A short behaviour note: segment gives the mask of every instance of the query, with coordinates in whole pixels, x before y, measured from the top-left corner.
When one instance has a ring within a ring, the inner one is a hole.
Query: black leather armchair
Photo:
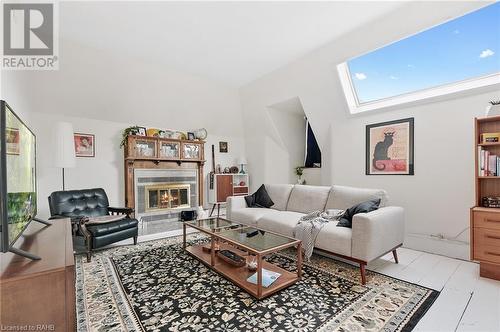
[[[91,250],[103,247],[109,244],[133,237],[134,243],[137,244],[138,228],[138,221],[130,216],[134,209],[128,208],[122,208],[110,207],[106,192],[101,188],[65,191],[55,191],[48,197],[51,216],[50,219],[67,218],[71,218],[74,227],[74,231],[80,235],[84,236],[87,250],[87,261],[91,260]],[[89,217],[98,217],[108,215],[125,215],[124,219],[98,224],[86,223]]]

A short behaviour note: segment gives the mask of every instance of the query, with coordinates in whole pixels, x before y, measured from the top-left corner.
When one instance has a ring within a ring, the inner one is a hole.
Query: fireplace
[[[197,169],[135,169],[134,173],[135,199],[135,217],[139,220],[147,222],[155,222],[178,221],[180,217],[180,212],[184,210],[194,210],[200,204],[198,171]]]
[[[190,199],[190,184],[159,184],[155,185],[145,186],[145,211],[159,211],[164,210],[188,208],[191,206]]]

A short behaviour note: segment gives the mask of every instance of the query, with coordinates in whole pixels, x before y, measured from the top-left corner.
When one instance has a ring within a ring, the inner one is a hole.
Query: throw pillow
[[[245,196],[245,200],[248,206],[248,207],[252,207],[269,208],[274,205],[274,203],[269,196],[266,189],[265,188],[264,183],[254,194],[247,196]]]
[[[376,199],[364,202],[363,202],[352,207],[346,210],[344,214],[340,219],[340,221],[336,224],[340,227],[345,227],[352,228],[352,221],[355,214],[362,213],[366,213],[377,210],[380,204],[381,200],[379,199]]]

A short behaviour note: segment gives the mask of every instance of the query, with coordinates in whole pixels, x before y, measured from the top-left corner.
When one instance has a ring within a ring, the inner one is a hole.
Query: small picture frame
[[[7,127],[6,130],[6,153],[9,155],[20,155],[20,134],[19,129],[15,128],[11,128]]]
[[[95,136],[92,134],[74,133],[74,139],[75,153],[76,157],[95,157]]]
[[[187,139],[190,140],[195,140],[195,134],[192,132],[187,132]]]
[[[144,127],[138,127],[137,130],[137,135],[140,136],[147,136],[147,129]]]
[[[226,142],[220,141],[219,144],[219,152],[222,153],[228,153],[228,142]]]

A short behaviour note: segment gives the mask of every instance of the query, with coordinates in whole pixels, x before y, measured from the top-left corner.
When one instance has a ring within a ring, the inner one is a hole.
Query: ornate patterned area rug
[[[181,243],[183,237],[175,237],[95,252],[91,263],[87,263],[83,256],[77,256],[77,331],[286,331],[295,332],[318,331],[408,331],[414,327],[438,296],[439,292],[373,272],[368,271],[368,284],[360,285],[359,268],[314,254],[310,262],[304,264],[302,280],[264,300],[257,300],[183,251]],[[295,269],[294,252],[275,254],[266,258],[286,269]]]

